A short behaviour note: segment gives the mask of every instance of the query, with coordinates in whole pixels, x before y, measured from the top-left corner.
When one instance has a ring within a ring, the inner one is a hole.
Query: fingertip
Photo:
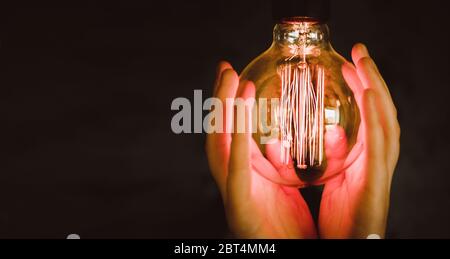
[[[267,144],[265,148],[266,154],[267,159],[273,167],[277,170],[280,177],[287,180],[291,178],[293,182],[299,180],[295,172],[295,168],[294,163],[291,156],[289,155],[286,157],[282,157],[281,150],[282,150],[282,146],[281,142],[278,138],[274,138]]]
[[[370,55],[367,48],[364,44],[360,43],[357,43],[353,46],[352,51],[352,57],[354,64],[357,64],[361,58],[368,57],[370,57]]]
[[[244,97],[246,98],[255,97],[256,92],[256,88],[253,82],[249,81],[247,83],[246,81],[245,90]]]
[[[217,66],[217,70],[216,71],[218,76],[220,76],[222,72],[228,69],[233,69],[233,68],[229,62],[225,61],[220,61]]]
[[[231,76],[233,77],[237,77],[237,73],[233,70],[235,69],[229,68],[227,68],[223,70],[222,74],[223,74],[222,78],[226,78]]]
[[[218,84],[217,83],[217,88],[214,95],[217,99],[218,98],[224,102],[225,101],[229,98],[234,98],[239,84],[239,78],[236,72],[232,69],[226,69],[222,74],[222,75]]]
[[[348,142],[346,137],[345,130],[341,127],[337,125],[328,125],[324,136],[325,144],[325,152],[327,159],[337,159],[345,157],[348,145]]]
[[[374,63],[371,57],[363,57],[361,58],[360,58],[356,64],[356,67],[359,68],[367,68],[373,65]]]
[[[362,83],[359,78],[358,74],[355,67],[351,63],[347,62],[345,62],[342,66],[342,73],[345,81],[350,88],[353,92],[355,98],[358,103],[360,102],[361,96],[364,89],[364,87]]]
[[[266,144],[265,151],[266,151],[267,159],[276,167],[274,168],[279,168],[282,163],[280,153],[281,147],[281,143],[279,139],[277,138],[275,139],[273,139],[270,143]]]
[[[222,81],[223,76],[223,72],[228,69],[233,69],[231,65],[228,62],[224,61],[220,61],[217,66],[216,69],[216,76],[213,91],[213,95],[216,96],[217,96],[221,81]]]
[[[238,82],[239,78],[237,74],[232,68],[228,68],[223,71],[220,84],[223,85],[233,84]]]
[[[375,64],[375,63],[371,57],[364,57],[360,58],[356,65],[357,70],[356,70],[359,77],[360,77],[363,84],[366,89],[374,87],[376,83],[380,81],[380,76],[378,72],[378,70]]]
[[[237,96],[245,99],[249,98],[254,97],[256,92],[256,88],[253,82],[245,80],[240,83],[241,85],[240,89],[238,92]]]

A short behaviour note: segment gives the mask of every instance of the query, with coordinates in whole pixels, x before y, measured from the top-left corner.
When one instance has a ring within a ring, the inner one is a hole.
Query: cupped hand
[[[233,233],[240,238],[316,238],[316,231],[312,217],[307,205],[297,189],[276,184],[262,177],[259,170],[266,170],[265,174],[291,174],[295,172],[285,172],[279,157],[279,143],[270,144],[267,149],[267,160],[262,154],[251,136],[251,109],[246,109],[245,116],[235,116],[233,106],[227,100],[233,100],[237,97],[246,100],[255,96],[255,86],[250,82],[240,82],[237,74],[228,63],[222,62],[218,68],[217,77],[214,92],[214,96],[220,100],[224,107],[223,113],[225,133],[215,132],[207,134],[206,150],[211,171],[214,178],[221,192],[229,225]],[[229,129],[232,121],[238,124],[245,125],[245,133],[231,133]]]
[[[397,119],[397,112],[388,89],[375,64],[364,45],[356,44],[352,51],[352,58],[355,65],[349,63],[343,64],[342,71],[345,79],[352,90],[359,107],[362,119],[358,135],[358,142],[364,143],[361,155],[338,177],[326,183],[322,197],[319,218],[319,230],[321,238],[365,238],[374,233],[384,238],[389,204],[390,191],[392,178],[399,155],[400,145],[399,147],[400,129]]]

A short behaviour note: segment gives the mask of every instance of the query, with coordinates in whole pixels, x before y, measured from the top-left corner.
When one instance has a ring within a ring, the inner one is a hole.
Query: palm
[[[362,153],[353,164],[341,175],[337,178],[326,184],[323,192],[320,211],[319,223],[321,235],[325,237],[329,237],[350,236],[356,219],[358,215],[356,208],[361,207],[365,195],[367,195],[366,190],[364,186],[366,182],[367,171],[365,159],[366,155]]]
[[[247,196],[233,197],[237,199],[234,204],[238,207],[235,207],[228,216],[238,220],[233,221],[234,228],[247,230],[242,235],[251,237],[290,238],[312,238],[316,236],[314,223],[306,203],[296,188],[283,186],[274,183],[266,179],[259,173],[257,168],[264,167],[264,170],[272,170],[272,173],[278,173],[268,160],[266,160],[258,150],[252,150],[252,163],[251,178],[249,183],[251,191]]]

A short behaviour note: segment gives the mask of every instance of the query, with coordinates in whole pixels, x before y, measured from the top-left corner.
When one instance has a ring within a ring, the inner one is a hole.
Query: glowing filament
[[[289,163],[290,157],[297,161],[297,167],[305,170],[308,166],[321,165],[323,158],[324,124],[324,69],[319,66],[315,66],[316,74],[316,85],[313,84],[313,80],[311,68],[304,60],[298,64],[286,64],[281,66],[279,70],[282,82],[281,105],[279,112],[279,118],[281,137],[281,156],[282,160],[285,164]]]

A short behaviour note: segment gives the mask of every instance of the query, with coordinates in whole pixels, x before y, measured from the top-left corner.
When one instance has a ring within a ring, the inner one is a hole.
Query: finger
[[[379,71],[375,63],[372,58],[368,57],[362,57],[356,65],[358,74],[362,83],[365,88],[371,88],[375,90],[383,102],[386,108],[386,111],[395,116],[397,115],[397,111],[393,103],[392,98],[386,84]]]
[[[361,70],[362,69],[361,64],[367,63],[366,61],[372,60],[371,59],[371,58],[367,48],[364,44],[360,43],[356,43],[352,49],[352,58],[353,62],[355,65],[357,70]],[[368,88],[369,86],[365,84],[367,82],[363,82],[363,87]],[[358,77],[362,75],[358,74]],[[383,86],[384,87],[388,90],[387,87]],[[358,73],[362,72],[358,71]],[[362,76],[361,78],[362,81]]]
[[[221,81],[219,85],[216,97],[220,100],[224,107],[224,116],[223,114],[224,121],[225,137],[229,137],[229,133],[231,132],[232,119],[233,111],[233,102],[237,92],[239,85],[239,77],[235,71],[231,69],[226,69],[222,75]]]
[[[355,68],[351,63],[347,62],[345,62],[342,67],[342,70],[343,76],[348,85],[352,91],[353,93],[358,106],[362,106],[362,95],[364,91],[364,87],[361,82]]]
[[[226,200],[226,181],[228,169],[229,154],[230,150],[231,137],[229,128],[232,123],[232,117],[233,113],[232,109],[233,105],[227,105],[227,99],[234,100],[239,83],[239,79],[237,73],[231,69],[225,69],[221,75],[217,85],[217,92],[215,97],[219,99],[223,107],[223,113],[221,118],[215,118],[222,120],[222,124],[225,132],[214,132],[206,135],[206,146],[208,157],[208,161],[214,178],[221,192],[223,199]],[[227,67],[226,64],[221,67]]]
[[[283,161],[284,159],[281,155],[281,149],[282,149],[280,140],[276,139],[275,139],[270,143],[266,144],[265,149],[267,158],[277,170],[281,169],[287,164],[293,167],[293,161],[291,157],[289,155],[288,161]]]
[[[216,77],[214,85],[213,94],[214,98],[215,97],[217,96],[217,92],[222,75],[225,70],[229,69],[233,69],[231,65],[228,62],[224,61],[220,61],[218,65],[216,71]]]
[[[239,78],[237,74],[233,69],[227,69],[221,73],[222,75],[218,85],[217,91],[216,98],[218,98],[223,107],[223,113],[221,118],[216,118],[222,120],[222,123],[224,132],[220,133],[216,132],[207,135],[207,141],[215,148],[219,146],[229,145],[231,138],[230,134],[231,130],[230,130],[232,123],[233,106],[232,103],[236,94],[238,88],[239,82]]]
[[[358,64],[362,59],[367,58],[371,58],[367,48],[364,44],[360,43],[356,43],[352,50],[352,58],[354,63],[358,68]],[[372,59],[373,64],[375,65],[374,67],[379,77],[383,83],[383,88],[388,92],[386,93],[390,96],[389,90],[387,86],[384,82],[384,81],[379,72],[378,69]]]
[[[376,96],[376,92],[371,89],[366,89],[363,95],[362,119],[364,131],[364,145],[366,145],[366,151],[365,155],[366,165],[368,169],[369,177],[375,183],[379,183],[380,177],[384,176],[378,172],[386,171],[386,168],[380,168],[384,165],[385,147],[383,129],[380,122],[380,118],[377,109]]]
[[[347,62],[343,64],[342,69],[343,76],[348,85],[353,92],[358,107],[362,107],[362,98],[364,91],[364,87],[357,73],[356,69],[353,64]],[[357,140],[361,140],[360,134],[361,130],[359,130]]]
[[[343,160],[347,154],[347,150],[348,146],[347,139],[345,131],[342,127],[335,125],[327,125],[324,138],[325,148],[325,154],[327,159],[335,159],[339,160],[339,159]]]
[[[285,181],[298,182],[298,178],[295,172],[294,163],[290,155],[285,162],[284,159],[281,154],[282,154],[281,150],[282,148],[280,140],[276,139],[270,143],[265,145],[266,155],[268,160],[276,170],[279,176],[277,177],[279,178],[281,177]]]
[[[361,58],[370,56],[367,48],[364,44],[360,43],[358,43],[354,45],[352,49],[352,54],[351,52],[353,63],[356,65],[358,63]]]
[[[392,100],[389,90],[376,65],[373,60],[370,56],[368,51],[365,45],[358,43],[353,47],[352,52],[352,57],[353,61],[356,66],[358,74],[365,88],[373,87],[376,92],[387,101],[386,106],[393,112],[395,116],[397,112]]]
[[[260,151],[258,146],[255,141],[252,141],[252,155],[251,159],[252,167],[253,171],[257,172],[269,181],[280,185],[287,186],[298,187],[304,185],[304,184],[298,177],[295,172],[294,165],[291,159],[288,165],[283,165],[280,159],[275,157],[280,155],[280,152],[276,144],[271,147],[266,146],[266,152],[271,154],[269,156],[275,159],[278,159],[278,161],[270,160],[263,155]],[[274,163],[277,164],[278,168],[275,167]],[[268,151],[269,148],[272,151]]]
[[[367,88],[373,89],[376,94],[376,98],[378,113],[380,114],[381,122],[383,126],[385,136],[387,141],[386,145],[387,149],[386,151],[389,152],[388,157],[395,158],[398,154],[399,147],[398,142],[400,133],[400,129],[397,118],[397,112],[385,83],[378,71],[376,65],[370,57],[364,57],[359,60],[357,67],[357,71],[364,86]]]
[[[234,128],[232,136],[231,150],[230,165],[230,172],[240,171],[249,169],[250,164],[251,150],[252,122],[251,124],[252,114],[251,114],[253,106],[246,102],[255,96],[255,88],[252,82],[248,82],[243,85],[243,89],[240,95],[238,95],[236,101],[243,101],[235,104],[237,105],[234,107]]]
[[[234,115],[234,130],[232,137],[227,185],[227,191],[229,199],[236,201],[236,196],[239,200],[247,198],[250,194],[251,168],[252,126],[252,111],[253,105],[247,102],[244,109],[239,109],[243,107],[236,107]],[[242,90],[237,101],[254,100],[255,92],[255,86],[250,82],[245,82],[243,85]]]
[[[326,169],[324,177],[327,177],[335,172],[342,171],[342,168],[344,168],[345,162],[349,154],[348,151],[348,143],[344,128],[337,125],[328,125],[325,132],[324,139],[324,146],[326,161]]]

